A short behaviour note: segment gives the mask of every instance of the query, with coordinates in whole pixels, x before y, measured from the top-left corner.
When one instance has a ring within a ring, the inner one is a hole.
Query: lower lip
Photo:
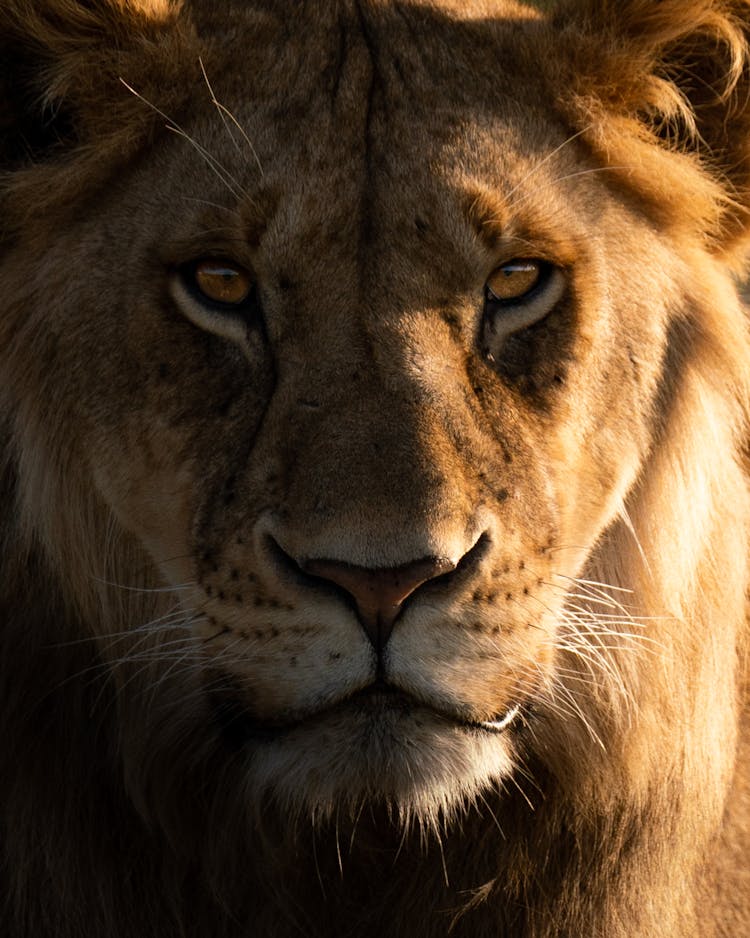
[[[374,705],[376,710],[378,705],[410,712],[414,708],[422,709],[424,705],[398,692],[369,689],[328,710],[310,714],[299,721],[284,725],[265,724],[261,721],[255,722],[234,697],[225,698],[220,711],[221,715],[220,721],[225,735],[233,737],[235,746],[250,741],[261,742],[269,742],[294,730],[306,722],[311,722],[351,706],[369,708]],[[427,707],[434,715],[444,721],[470,729],[496,734],[505,732],[520,714],[521,709],[520,705],[514,705],[503,716],[495,720],[471,722],[463,722],[441,711]]]
[[[479,727],[490,732],[502,732],[509,727],[519,714],[520,710],[520,706],[516,705],[509,710],[501,719],[493,721],[486,721],[476,724]]]

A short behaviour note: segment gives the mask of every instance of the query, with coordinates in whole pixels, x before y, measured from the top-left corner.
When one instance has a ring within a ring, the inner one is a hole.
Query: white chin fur
[[[486,729],[463,727],[422,708],[409,712],[388,710],[373,714],[350,712],[332,714],[307,721],[269,741],[251,743],[248,776],[251,798],[270,794],[292,815],[306,814],[322,819],[339,810],[355,812],[364,801],[387,803],[403,820],[433,825],[463,811],[483,790],[507,777],[513,768],[511,739],[496,732],[511,722],[516,712],[510,711],[502,721],[487,723]]]

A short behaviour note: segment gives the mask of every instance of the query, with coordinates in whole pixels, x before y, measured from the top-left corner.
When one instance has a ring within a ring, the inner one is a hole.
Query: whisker
[[[529,179],[543,168],[558,153],[572,142],[586,133],[591,129],[591,124],[573,134],[566,139],[549,153],[532,168],[506,195],[506,199],[510,199],[519,189],[527,183]]]
[[[237,212],[235,208],[208,200],[189,196],[182,196],[182,200],[186,202],[191,202],[204,205],[213,208],[230,213],[236,217],[237,217]],[[231,230],[228,226],[226,230]],[[219,231],[223,229],[215,229]]]
[[[195,584],[191,583],[187,583],[174,586],[156,587],[143,587],[129,586],[112,581],[96,576],[92,576],[93,580],[98,583],[125,591],[143,593],[166,593],[180,591],[184,591],[193,588]]]
[[[94,634],[69,641],[52,643],[42,646],[49,649],[70,647],[78,645],[96,644],[105,645],[109,644],[115,645],[124,640],[129,639],[142,633],[160,632],[162,623],[170,623],[170,619],[175,621],[168,627],[177,629],[179,621],[185,618],[186,614],[183,608],[179,605],[163,615],[152,620],[140,626],[120,631],[103,634]]]
[[[566,713],[578,719],[584,727],[592,740],[606,753],[606,747],[599,734],[598,734],[585,714],[569,688],[557,682],[554,691],[553,690],[555,706],[560,708],[562,714]]]
[[[633,594],[633,590],[629,588],[578,577],[566,576],[565,574],[555,573],[554,575],[572,582],[578,584],[595,587],[605,590],[611,590],[616,592],[620,592],[628,594]]]
[[[131,86],[121,76],[120,81],[129,91],[166,121],[166,129],[184,138],[201,156],[206,164],[238,201],[243,198],[252,202],[249,195],[229,170],[225,167],[214,157],[193,137],[189,134],[175,121]]]
[[[480,790],[477,794],[477,796],[489,813],[493,821],[494,825],[497,829],[503,841],[507,839],[505,834],[494,811],[485,797]],[[522,795],[524,794],[519,787]]]
[[[541,191],[552,190],[562,182],[579,177],[616,171],[627,171],[630,167],[623,165],[614,165],[610,166],[598,166],[553,177],[542,182]],[[538,198],[540,187],[535,188],[522,193],[508,206],[509,210],[517,212],[520,207],[533,198]],[[517,191],[517,185],[511,192]],[[534,170],[527,175],[533,175]],[[549,155],[554,156],[554,152]]]
[[[207,75],[202,58],[199,57],[199,63],[206,84],[210,94],[212,102],[218,110],[223,123],[236,149],[241,156],[241,151],[227,122],[228,117],[240,133],[247,144],[258,167],[261,177],[264,178],[264,171],[254,146],[246,132],[234,115],[217,99]]]
[[[204,160],[206,164],[238,201],[243,197],[251,201],[249,196],[234,178],[231,173],[202,146],[198,141],[177,125],[168,122],[165,129],[185,139],[199,154]]]

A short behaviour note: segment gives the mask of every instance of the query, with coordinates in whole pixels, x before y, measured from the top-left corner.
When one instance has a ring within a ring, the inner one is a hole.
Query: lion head
[[[701,861],[723,813],[734,769],[750,504],[741,458],[748,401],[750,345],[731,273],[740,270],[747,219],[747,3],[573,3],[550,18],[508,2],[471,5],[414,1],[278,4],[148,0],[11,0],[0,13],[0,42],[12,70],[3,83],[0,427],[4,436],[4,588],[7,718],[15,739],[45,712],[44,743],[14,757],[6,863],[53,871],[63,864],[30,846],[28,807],[84,828],[103,816],[149,850],[176,882],[211,881],[253,843],[305,823],[356,827],[364,807],[381,820],[368,832],[432,830],[457,869],[474,842],[483,859],[461,882],[485,890],[472,935],[616,935],[687,934]],[[45,931],[20,873],[13,914],[40,935],[77,933],[61,893]],[[608,870],[607,901],[575,902],[573,885],[601,875],[571,863],[587,843]],[[290,934],[268,894],[225,902],[273,934]],[[87,777],[94,809],[49,786],[54,765],[73,788]],[[634,871],[652,876],[648,915],[632,900]],[[489,813],[511,843],[467,835]],[[103,919],[111,935],[144,934],[143,926],[118,924],[113,899]],[[445,923],[417,926],[400,905],[403,934],[444,934]],[[81,862],[82,833],[64,851],[69,883]],[[446,889],[430,874],[422,899]],[[195,859],[210,827],[214,846]]]

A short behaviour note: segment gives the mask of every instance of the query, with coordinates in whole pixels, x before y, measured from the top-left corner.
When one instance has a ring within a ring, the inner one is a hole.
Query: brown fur
[[[732,276],[743,268],[750,216],[750,4],[742,0],[572,0],[543,15],[505,0],[308,0],[292,5],[280,0],[4,0],[0,7],[0,161],[0,661],[0,932],[9,938],[332,936],[519,938],[731,938],[750,933],[750,761],[744,686],[750,497],[744,460],[750,394],[750,339]],[[459,569],[410,597],[379,660],[345,595],[297,568],[315,556],[383,569],[431,555],[466,559]],[[541,257],[563,271],[565,291],[548,316],[493,346],[482,309],[484,282],[501,263]],[[179,265],[215,254],[245,266],[257,280],[259,301],[244,319],[208,315],[179,290]],[[521,714],[502,735],[477,728],[518,703]],[[401,697],[356,696],[380,674]]]

